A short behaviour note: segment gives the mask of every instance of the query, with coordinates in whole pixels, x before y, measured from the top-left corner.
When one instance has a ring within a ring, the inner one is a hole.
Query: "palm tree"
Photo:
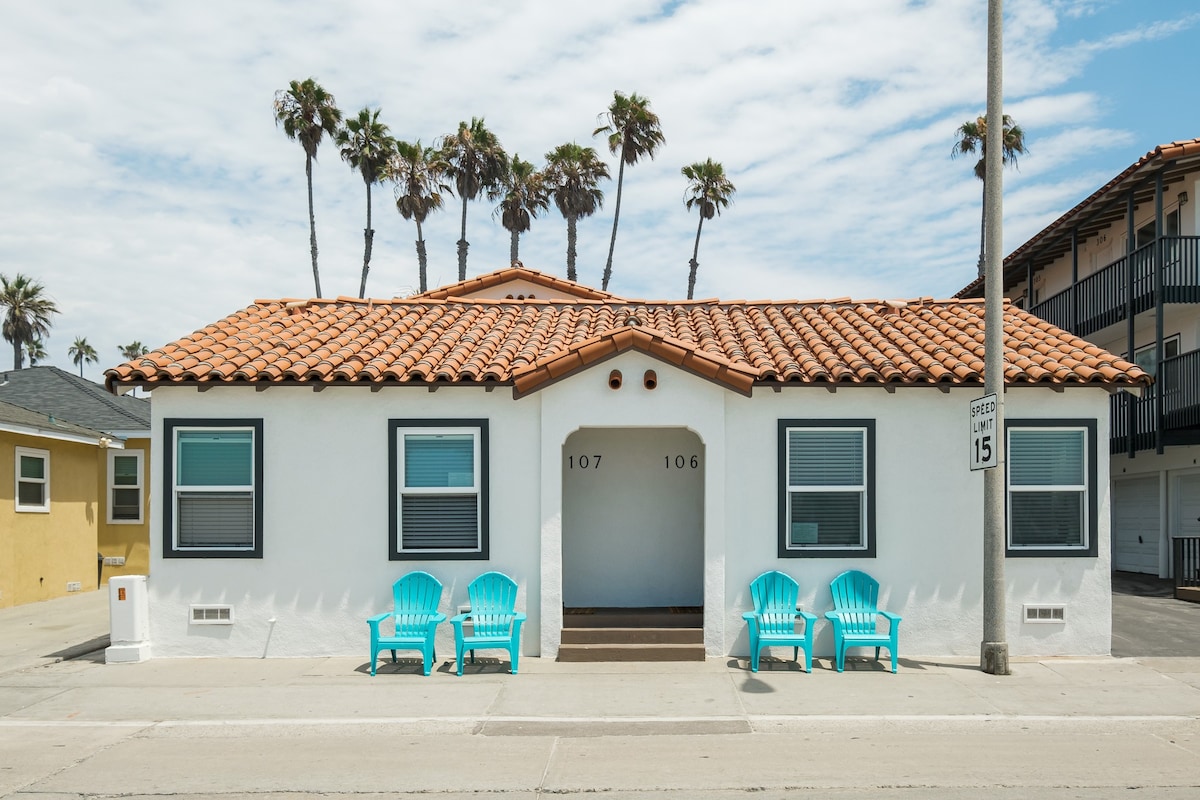
[[[81,379],[83,376],[83,367],[84,363],[97,363],[99,359],[97,352],[87,341],[85,337],[76,337],[75,342],[68,348],[68,354],[72,360],[79,368]]]
[[[367,202],[367,218],[364,233],[364,258],[361,276],[359,298],[364,298],[373,240],[371,186],[381,180],[395,147],[394,140],[389,134],[388,126],[378,121],[380,110],[363,107],[356,118],[347,119],[343,128],[339,129],[335,138],[343,160],[360,172],[366,186]]]
[[[329,94],[311,77],[302,82],[291,81],[287,90],[280,90],[275,93],[274,110],[277,125],[282,125],[284,132],[290,140],[299,140],[305,153],[308,203],[310,223],[310,246],[316,297],[322,297],[318,266],[318,251],[315,228],[312,181],[312,166],[316,158],[318,147],[324,135],[334,136],[342,119],[342,113],[336,106],[333,96]]]
[[[603,133],[608,134],[608,146],[611,154],[620,154],[616,197],[614,209],[614,222],[608,255],[602,278],[602,289],[607,290],[611,278],[613,257],[621,204],[624,171],[626,164],[636,164],[644,155],[654,159],[656,151],[665,141],[657,115],[651,111],[649,99],[632,92],[628,97],[618,91],[614,91],[614,98],[608,110],[598,117],[608,122],[594,131],[593,136]]]
[[[985,116],[979,116],[974,120],[963,123],[956,131],[958,140],[952,149],[952,157],[980,152],[980,157],[975,166],[974,171],[977,178],[983,182],[983,197],[986,198],[985,162],[986,154],[987,120]],[[1018,166],[1018,155],[1027,153],[1024,143],[1024,133],[1021,127],[1015,124],[1010,116],[1006,114],[1002,116],[1003,131],[1002,142],[1002,164]],[[985,268],[984,237],[985,231],[984,224],[985,216],[981,213],[981,239],[978,266],[978,275],[982,278]]]
[[[501,199],[492,216],[500,216],[502,226],[511,233],[510,252],[510,262],[517,263],[519,251],[519,235],[530,229],[532,220],[549,207],[549,194],[543,174],[535,169],[532,163],[521,160],[518,155],[514,155],[507,169],[501,185],[489,193],[490,199]]]
[[[693,299],[698,263],[698,249],[703,222],[720,214],[721,210],[730,204],[736,188],[726,176],[722,164],[709,158],[704,162],[697,162],[682,168],[681,172],[689,181],[685,196],[685,206],[689,211],[694,207],[698,207],[700,218],[692,257],[689,263],[689,272],[687,300]]]
[[[582,147],[576,143],[565,143],[546,154],[547,166],[544,172],[546,185],[554,202],[568,223],[567,278],[571,281],[576,281],[575,261],[576,257],[577,221],[580,217],[590,216],[602,207],[604,193],[597,187],[600,179],[610,177],[607,165],[599,160],[594,148]]]
[[[148,353],[149,349],[140,342],[136,340],[127,345],[117,347],[121,355],[126,361],[132,360]]]
[[[50,326],[50,315],[59,313],[55,303],[44,295],[45,290],[42,284],[18,273],[10,280],[0,273],[0,308],[5,309],[1,330],[4,339],[12,344],[14,369],[20,370],[23,366],[23,347],[28,347],[48,335]]]
[[[388,166],[388,178],[396,183],[395,192],[396,208],[404,219],[415,221],[417,230],[416,247],[419,265],[419,292],[427,291],[427,255],[422,229],[422,225],[429,213],[443,207],[443,192],[450,192],[450,186],[444,182],[448,166],[434,147],[423,147],[419,141],[413,143],[397,141],[395,153]]]
[[[458,259],[459,281],[465,280],[467,255],[469,244],[466,237],[467,202],[498,186],[504,174],[507,164],[507,157],[496,136],[486,128],[483,118],[472,117],[470,125],[460,120],[457,134],[442,137],[440,146],[442,157],[449,165],[448,175],[454,180],[458,196],[462,199],[461,234],[458,243]]]
[[[36,366],[42,361],[48,359],[48,354],[45,348],[43,341],[39,338],[25,345],[25,350],[30,362],[30,366]]]

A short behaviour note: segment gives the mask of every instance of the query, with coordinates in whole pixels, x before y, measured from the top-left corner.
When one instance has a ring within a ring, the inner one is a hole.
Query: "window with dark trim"
[[[389,535],[389,560],[469,559],[484,560],[489,559],[488,446],[488,421],[483,419],[389,419],[389,470],[390,482]]]
[[[190,557],[197,558],[261,558],[263,553],[262,520],[263,460],[262,451],[263,423],[262,419],[180,419],[164,419],[164,472],[163,553],[166,558]]]
[[[779,527],[778,532],[778,557],[874,557],[876,548],[875,525],[875,421],[870,419],[821,419],[811,420],[785,419],[778,422]]]
[[[1009,419],[1007,423],[1007,555],[1012,556],[1097,556],[1097,485],[1096,419]]]

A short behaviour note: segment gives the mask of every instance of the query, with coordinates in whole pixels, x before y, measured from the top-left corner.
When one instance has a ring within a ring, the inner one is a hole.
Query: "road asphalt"
[[[460,678],[445,658],[424,678],[415,659],[382,665],[373,679],[365,657],[301,659],[155,659],[139,664],[104,665],[102,649],[108,624],[106,592],[95,592],[0,611],[0,798],[214,798],[379,797],[433,800],[575,797],[599,800],[778,798],[1002,798],[1178,800],[1200,798],[1200,658],[1189,656],[1014,659],[1012,676],[987,676],[970,660],[901,656],[898,675],[870,660],[854,660],[841,675],[822,657],[806,675],[778,649],[755,675],[736,657],[689,663],[571,664],[523,657],[519,676],[508,675],[506,660],[483,658]]]

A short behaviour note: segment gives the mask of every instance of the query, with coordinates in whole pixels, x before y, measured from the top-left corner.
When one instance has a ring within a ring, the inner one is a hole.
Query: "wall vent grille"
[[[197,625],[232,625],[234,621],[234,615],[232,606],[226,605],[191,605],[190,610],[190,624]]]
[[[1024,605],[1024,622],[1029,623],[1038,623],[1061,624],[1065,623],[1065,607],[1061,605]]]

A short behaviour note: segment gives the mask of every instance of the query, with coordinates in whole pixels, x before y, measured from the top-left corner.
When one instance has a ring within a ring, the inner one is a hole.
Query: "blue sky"
[[[130,340],[158,347],[259,299],[312,295],[302,151],[273,124],[271,98],[292,79],[318,78],[348,115],[375,105],[396,137],[430,143],[472,116],[482,116],[508,150],[540,165],[545,153],[567,140],[594,146],[617,173],[615,160],[591,134],[614,89],[650,97],[667,140],[656,159],[627,168],[611,290],[629,297],[683,298],[697,218],[684,209],[681,166],[710,157],[723,163],[739,193],[724,215],[703,226],[697,298],[948,297],[973,278],[978,251],[980,187],[969,159],[950,159],[956,126],[984,111],[986,4],[983,0],[856,0],[852,3],[612,0],[603,4],[516,0],[503,4],[358,2],[152,3],[116,0],[97,3],[0,1],[0,274],[27,274],[43,282],[61,310],[47,344],[49,362],[72,370],[66,348],[84,335],[102,356],[84,375],[97,380]],[[1029,153],[1005,177],[1005,251],[1012,250],[1157,144],[1200,136],[1200,106],[1191,87],[1200,66],[1200,10],[1186,0],[1009,0],[1006,4],[1005,110],[1026,130]],[[357,294],[365,216],[365,187],[327,141],[319,151],[314,190],[323,287],[327,296]],[[368,295],[393,298],[416,290],[415,228],[393,211],[390,186],[374,188],[376,235]],[[509,238],[484,200],[468,205],[469,275],[506,266]],[[521,258],[531,269],[565,274],[565,222],[552,208],[523,239]],[[598,286],[607,251],[615,184],[608,183],[604,211],[579,223],[580,281]],[[459,206],[455,203],[426,224],[432,285],[455,280]]]

